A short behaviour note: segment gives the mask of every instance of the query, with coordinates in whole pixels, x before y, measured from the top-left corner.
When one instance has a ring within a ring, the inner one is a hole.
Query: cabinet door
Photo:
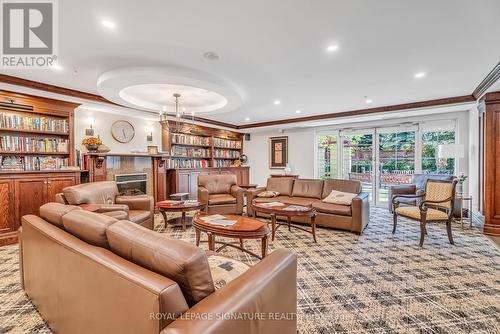
[[[19,179],[14,181],[15,211],[15,223],[18,228],[21,221],[22,216],[29,214],[39,215],[39,207],[46,203],[47,195],[47,178],[28,178],[24,179]]]
[[[75,177],[73,176],[68,176],[66,177],[54,177],[48,178],[47,185],[47,202],[54,202],[56,194],[61,193],[63,188],[75,185],[77,183]]]
[[[13,182],[10,180],[0,180],[0,234],[17,231],[14,224],[13,196]]]

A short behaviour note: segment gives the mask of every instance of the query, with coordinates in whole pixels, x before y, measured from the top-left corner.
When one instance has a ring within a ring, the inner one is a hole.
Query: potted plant
[[[466,180],[467,180],[468,176],[464,175],[466,174],[461,173],[457,179],[458,181],[457,189],[457,193],[462,194],[463,192],[463,185]]]
[[[94,153],[97,152],[99,146],[102,145],[102,140],[98,137],[87,137],[82,140],[82,145],[83,145],[87,148],[88,152]]]

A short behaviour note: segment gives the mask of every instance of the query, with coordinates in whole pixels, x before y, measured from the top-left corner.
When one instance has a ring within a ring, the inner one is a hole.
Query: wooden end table
[[[243,216],[229,215],[223,215],[228,220],[235,220],[236,224],[229,226],[221,226],[208,223],[201,218],[211,215],[198,213],[193,218],[193,227],[195,228],[196,238],[196,246],[199,246],[201,234],[202,231],[208,235],[208,245],[210,250],[218,252],[228,246],[238,249],[259,259],[263,259],[267,254],[267,239],[269,232],[267,224],[253,218]],[[261,239],[261,257],[243,247],[243,239]],[[231,243],[219,242],[214,241],[216,236],[239,239],[239,245]],[[222,244],[218,249],[215,249],[215,244]]]
[[[159,210],[163,217],[165,224],[165,228],[167,225],[167,223],[176,226],[182,226],[182,231],[186,231],[186,226],[192,224],[192,217],[186,217],[186,212],[191,211],[197,211],[202,210],[206,207],[206,203],[200,202],[193,204],[183,204],[185,203],[173,204],[169,203],[166,201],[156,203]],[[181,217],[168,220],[167,215],[168,212],[181,212]]]
[[[281,203],[283,205],[269,206],[264,206],[254,200],[252,203],[254,217],[256,217],[258,212],[269,214],[271,216],[272,232],[272,240],[274,241],[276,230],[282,225],[288,226],[288,230],[291,231],[291,227],[304,231],[308,233],[312,234],[314,242],[317,242],[316,237],[316,225],[315,221],[316,217],[316,210],[311,206],[301,206],[306,209],[302,210],[290,210],[289,207],[294,206],[300,206],[291,204]],[[309,217],[311,225],[311,230],[306,229],[302,227],[290,224],[292,217]],[[276,216],[284,216],[287,220],[286,224],[284,223],[277,223]]]

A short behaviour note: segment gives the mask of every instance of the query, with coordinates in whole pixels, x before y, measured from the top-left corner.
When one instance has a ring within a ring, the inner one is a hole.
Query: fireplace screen
[[[115,180],[117,184],[119,193],[121,195],[141,195],[146,194],[147,190],[147,173],[138,173],[136,174],[125,174],[115,175]]]

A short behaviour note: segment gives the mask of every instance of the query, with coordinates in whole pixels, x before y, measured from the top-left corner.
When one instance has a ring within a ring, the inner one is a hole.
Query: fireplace
[[[147,193],[147,173],[137,173],[133,174],[119,174],[115,175],[115,180],[117,184],[119,193],[121,195],[142,195]]]

